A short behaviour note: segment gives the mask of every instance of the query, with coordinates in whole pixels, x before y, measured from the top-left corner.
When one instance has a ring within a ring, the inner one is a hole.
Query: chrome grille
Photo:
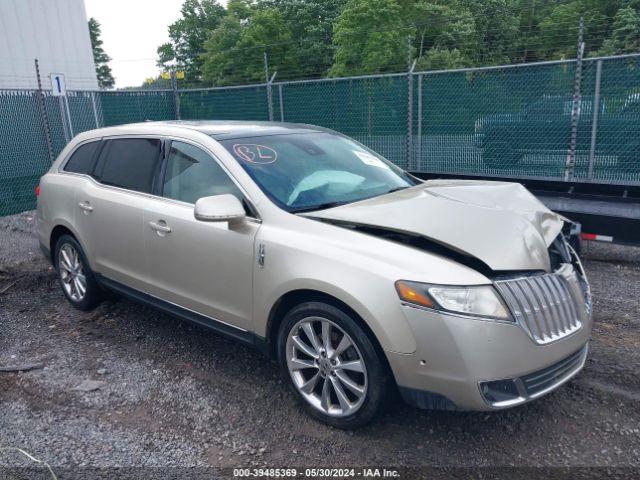
[[[537,344],[546,344],[566,336],[580,329],[581,323],[578,308],[585,309],[584,301],[578,287],[578,294],[571,295],[572,289],[565,276],[556,273],[548,274],[534,275],[512,279],[495,281],[495,285],[507,303],[515,319]],[[571,279],[578,284],[575,273],[571,273]]]
[[[575,373],[583,365],[587,351],[587,347],[585,346],[573,354],[554,364],[546,368],[524,376],[520,378],[528,396],[536,396],[546,391],[567,377]]]

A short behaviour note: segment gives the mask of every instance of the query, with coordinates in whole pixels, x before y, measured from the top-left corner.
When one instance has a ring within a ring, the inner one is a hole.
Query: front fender
[[[401,309],[401,305],[396,292],[393,279],[385,276],[384,269],[376,269],[374,265],[353,261],[345,261],[344,255],[329,248],[312,254],[306,249],[294,248],[289,241],[286,246],[276,242],[263,241],[265,245],[266,257],[264,267],[256,266],[254,276],[254,332],[263,337],[267,337],[269,316],[274,306],[285,294],[297,290],[313,290],[336,298],[354,310],[371,329],[384,350],[402,353],[413,353],[416,349],[416,342],[412,331]]]

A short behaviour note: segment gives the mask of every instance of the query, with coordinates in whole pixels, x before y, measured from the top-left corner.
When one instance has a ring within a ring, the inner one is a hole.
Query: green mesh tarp
[[[395,76],[343,79],[291,83],[274,87],[274,119],[283,119],[288,122],[297,122],[317,125],[332,129],[353,137],[402,167],[407,167],[407,139],[408,127],[407,75]]]
[[[601,72],[600,95],[595,140],[595,152],[591,176],[590,178],[587,159],[589,151],[592,132],[594,107],[582,112],[578,136],[579,142],[579,157],[584,158],[575,169],[575,180],[588,180],[607,183],[640,183],[640,56],[631,58],[608,59],[601,62]],[[586,83],[584,91],[594,92],[597,61],[591,59],[586,63],[585,73]],[[593,94],[589,98],[593,102]]]
[[[414,111],[418,111],[413,123],[413,170],[420,171],[508,177],[634,184],[640,183],[640,59],[636,57],[601,59],[600,99],[596,100],[597,59],[588,59],[583,62],[580,90],[576,105],[577,117],[573,117],[576,65],[575,61],[546,64],[419,74],[418,89],[414,95]],[[577,134],[572,144],[573,130]]]
[[[577,64],[575,60],[537,64],[431,72],[276,83],[271,86],[257,85],[173,92],[169,90],[68,92],[67,100],[45,94],[44,99],[50,126],[53,154],[57,156],[71,138],[80,132],[98,127],[145,121],[176,119],[178,103],[182,119],[225,120],[269,120],[270,112],[274,120],[320,125],[349,135],[406,169],[423,172],[545,179],[640,185],[640,54],[583,61],[579,95],[574,99]],[[50,164],[36,92],[28,90],[0,91],[0,216],[35,207],[33,189]]]
[[[184,91],[180,91],[180,110],[182,119],[213,120],[269,120],[267,96],[267,90],[265,86],[248,86],[250,87]]]
[[[112,91],[100,92],[101,107],[103,122],[103,126],[110,126],[148,121],[172,120],[176,118],[174,95],[172,91],[150,91]]]
[[[34,190],[38,182],[39,177],[45,172],[49,165],[49,160],[43,126],[41,121],[36,93],[32,91],[0,91],[0,215],[7,215],[35,208],[35,197]]]

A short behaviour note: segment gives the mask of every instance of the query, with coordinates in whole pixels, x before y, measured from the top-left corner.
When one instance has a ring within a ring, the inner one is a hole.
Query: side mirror
[[[207,222],[223,222],[242,219],[246,216],[244,208],[238,198],[231,194],[218,195],[200,198],[195,205],[194,212],[194,216],[197,220]]]

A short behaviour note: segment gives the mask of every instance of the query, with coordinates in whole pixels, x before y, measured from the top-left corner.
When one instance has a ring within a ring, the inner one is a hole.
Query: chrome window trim
[[[147,138],[170,141],[174,140],[190,144],[201,149],[210,156],[219,165],[241,192],[258,216],[257,217],[247,216],[246,220],[255,223],[262,223],[259,210],[245,189],[231,173],[225,165],[221,163],[216,155],[203,145],[188,139],[183,138],[175,135],[131,134],[101,136],[85,140],[77,144],[57,168],[55,174],[75,176],[88,179],[97,187],[114,190],[122,193],[126,193],[182,206],[188,206],[194,208],[195,204],[153,194],[154,193],[141,192],[111,185],[106,185],[98,181],[90,175],[64,171],[63,167],[68,161],[73,153],[81,146],[87,143],[97,141],[104,141],[113,139],[142,138]],[[163,157],[160,162],[165,162]]]

